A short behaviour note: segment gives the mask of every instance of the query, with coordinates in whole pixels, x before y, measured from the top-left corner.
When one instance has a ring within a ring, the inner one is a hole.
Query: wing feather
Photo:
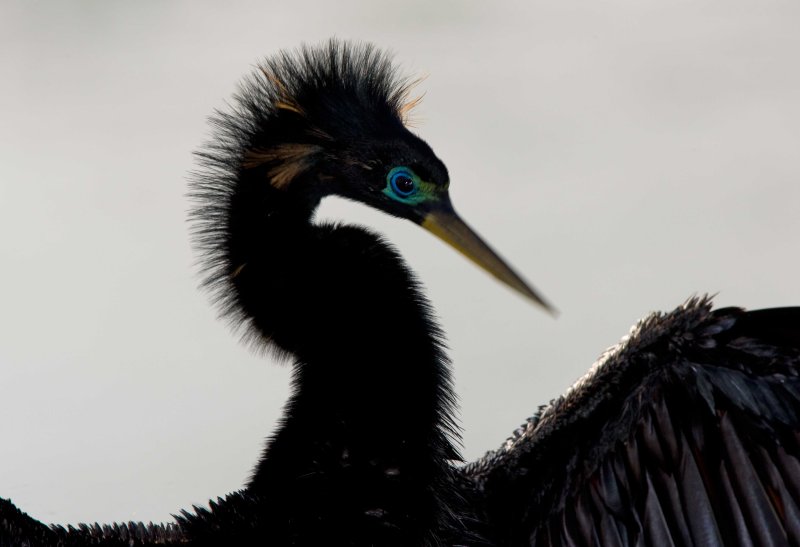
[[[643,512],[642,510],[644,525],[643,535],[646,545],[655,545],[674,546],[672,529],[667,520],[660,498],[657,496],[650,476],[646,474],[645,480],[646,495]]]
[[[544,408],[501,448],[463,469],[481,502],[480,510],[497,545],[642,546],[732,546],[773,547],[800,544],[800,308],[747,312],[737,309],[712,310],[708,299],[694,299],[672,313],[651,316],[640,323],[620,345],[610,351],[566,395]]]

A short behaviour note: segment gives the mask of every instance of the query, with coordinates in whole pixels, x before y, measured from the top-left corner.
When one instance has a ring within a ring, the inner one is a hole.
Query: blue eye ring
[[[392,192],[401,198],[408,198],[417,192],[418,188],[413,172],[409,169],[404,167],[396,167],[390,171],[387,176],[388,182]]]

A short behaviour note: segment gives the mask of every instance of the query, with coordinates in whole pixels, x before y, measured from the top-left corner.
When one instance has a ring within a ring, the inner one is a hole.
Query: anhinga
[[[44,527],[6,502],[0,503],[0,545],[156,544],[235,545],[800,545],[800,308],[745,312],[736,308],[712,311],[708,299],[694,298],[671,313],[648,316],[564,396],[539,411],[502,448],[467,466],[459,467],[450,372],[439,330],[416,281],[395,250],[378,235],[357,226],[313,223],[314,210],[325,195],[339,195],[413,221],[442,238],[511,287],[546,308],[550,307],[457,217],[449,201],[447,168],[403,122],[415,101],[409,98],[409,81],[399,77],[387,56],[373,47],[334,42],[267,59],[243,84],[230,110],[214,116],[215,136],[199,154],[201,165],[191,185],[195,241],[206,261],[206,283],[225,316],[251,340],[293,359],[293,391],[280,426],[268,444],[246,488],[178,518],[177,524],[146,527],[136,524],[68,530]]]

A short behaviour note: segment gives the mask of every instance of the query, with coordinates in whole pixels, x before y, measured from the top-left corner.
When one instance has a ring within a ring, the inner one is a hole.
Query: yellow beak
[[[421,226],[447,243],[496,278],[554,315],[558,312],[533,289],[470,228],[449,206],[447,210],[436,210],[427,214],[421,222]]]

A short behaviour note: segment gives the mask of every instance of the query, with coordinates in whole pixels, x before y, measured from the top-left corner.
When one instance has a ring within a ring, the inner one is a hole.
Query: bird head
[[[516,291],[550,311],[551,307],[457,215],[449,197],[449,177],[447,169],[428,144],[408,129],[408,115],[420,98],[412,98],[411,91],[417,82],[399,76],[388,55],[370,45],[358,45],[332,40],[320,47],[307,47],[266,59],[241,86],[233,113],[218,114],[217,125],[227,133],[217,140],[210,157],[218,163],[220,157],[239,162],[238,169],[246,174],[245,178],[259,185],[268,184],[273,192],[313,209],[324,196],[335,195],[360,202],[394,216],[410,220],[431,232]]]

